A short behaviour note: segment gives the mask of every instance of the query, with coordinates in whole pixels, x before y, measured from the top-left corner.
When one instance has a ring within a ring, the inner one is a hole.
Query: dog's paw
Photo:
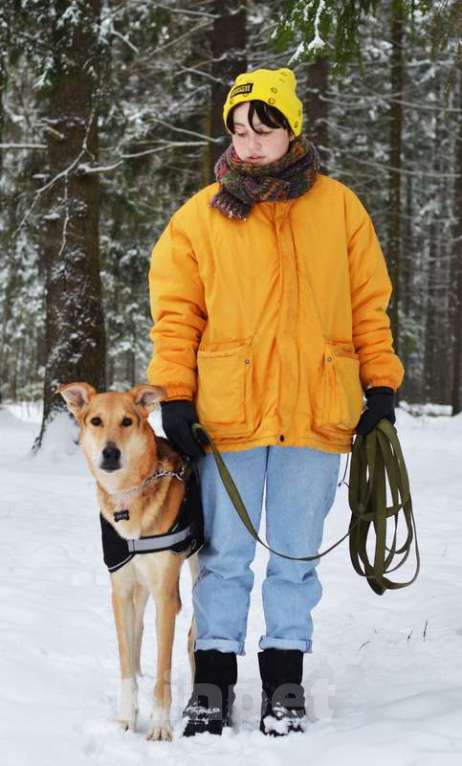
[[[137,719],[137,711],[135,711],[133,715],[128,718],[123,718],[119,717],[117,722],[121,731],[126,731],[130,730],[132,731],[136,731]]]
[[[122,730],[136,730],[136,726],[138,710],[137,699],[137,685],[135,679],[122,679],[120,690],[119,707],[118,716],[117,720]]]
[[[146,737],[147,740],[160,741],[171,741],[173,738],[173,731],[170,723],[152,723]]]

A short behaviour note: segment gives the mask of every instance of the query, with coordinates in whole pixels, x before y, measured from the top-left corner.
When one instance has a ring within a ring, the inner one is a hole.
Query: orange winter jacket
[[[222,451],[239,450],[266,445],[305,446],[336,453],[351,452],[352,438],[363,408],[365,388],[384,384],[398,390],[404,376],[404,367],[394,351],[387,308],[392,291],[386,263],[369,215],[355,193],[342,183],[321,173],[309,190],[295,200],[255,203],[247,220],[229,219],[208,204],[220,186],[216,182],[200,190],[174,213],[153,249],[149,275],[154,351],[147,373],[149,383],[166,387],[165,400],[194,399],[199,419]]]

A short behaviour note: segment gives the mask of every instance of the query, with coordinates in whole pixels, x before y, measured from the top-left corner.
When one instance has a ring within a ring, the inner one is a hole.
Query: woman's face
[[[261,123],[256,113],[254,113],[253,120],[254,131],[248,124],[248,114],[251,103],[247,102],[235,107],[233,111],[234,134],[232,136],[232,143],[239,158],[244,161],[259,165],[264,165],[274,161],[285,155],[289,147],[290,141],[289,131],[285,128],[271,128]]]

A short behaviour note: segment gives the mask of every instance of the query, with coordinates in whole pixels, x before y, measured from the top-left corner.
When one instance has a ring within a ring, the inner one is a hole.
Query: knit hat
[[[252,100],[260,100],[276,108],[286,117],[295,136],[301,135],[303,116],[302,104],[296,93],[296,78],[294,73],[290,68],[268,69],[263,68],[238,75],[233,85],[229,91],[223,109],[223,117],[226,129],[226,120],[230,110],[238,104]]]

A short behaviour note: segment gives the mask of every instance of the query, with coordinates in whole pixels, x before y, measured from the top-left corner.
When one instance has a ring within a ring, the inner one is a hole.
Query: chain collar
[[[182,481],[186,481],[186,476],[185,476],[188,466],[187,462],[183,462],[179,471],[159,468],[139,485],[134,487],[112,493],[106,491],[110,497],[129,497],[138,493],[155,481],[166,476],[172,476]]]

